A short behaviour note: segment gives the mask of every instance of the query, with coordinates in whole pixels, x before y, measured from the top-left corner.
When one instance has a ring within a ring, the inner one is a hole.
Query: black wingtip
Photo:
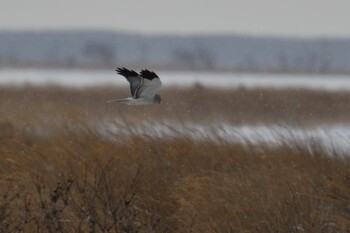
[[[133,70],[129,70],[124,67],[120,68],[118,68],[117,67],[116,72],[119,74],[125,77],[133,77],[139,75]]]
[[[142,77],[147,79],[152,80],[155,78],[160,78],[155,73],[146,69],[145,69],[140,72],[140,73]]]
[[[115,71],[119,74],[120,74],[124,72],[128,70],[124,67],[120,68],[119,66]]]

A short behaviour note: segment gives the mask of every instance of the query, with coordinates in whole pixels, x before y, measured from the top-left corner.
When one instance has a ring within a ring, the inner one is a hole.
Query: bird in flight
[[[126,104],[131,105],[139,105],[156,104],[156,103],[160,104],[161,100],[161,97],[155,93],[163,86],[158,76],[153,72],[146,69],[141,71],[139,74],[133,70],[129,70],[123,67],[116,69],[117,73],[125,77],[130,84],[131,96],[127,98],[121,99],[116,99],[108,101],[107,103],[117,102]]]

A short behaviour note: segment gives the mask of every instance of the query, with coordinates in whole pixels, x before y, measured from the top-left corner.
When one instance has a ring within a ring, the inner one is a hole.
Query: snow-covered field
[[[144,135],[159,138],[180,138],[185,136],[192,140],[208,140],[220,143],[240,143],[246,145],[267,145],[275,147],[284,146],[289,146],[293,148],[306,148],[312,151],[316,149],[321,149],[332,155],[347,155],[350,150],[350,124],[332,124],[315,126],[303,127],[292,125],[275,124],[271,125],[254,125],[240,124],[236,125],[227,123],[213,125],[190,123],[183,124],[171,122],[166,123],[150,122],[143,122],[136,125],[127,125],[122,122],[117,121],[110,123],[103,122],[99,127],[99,132],[103,135],[109,137],[114,135],[121,136]]]
[[[235,73],[196,72],[163,72],[158,72],[163,83],[164,87],[177,86],[190,86],[196,84],[201,84],[205,86],[228,88],[237,88],[241,87],[252,88],[258,87],[273,88],[287,88],[294,87],[299,88],[322,89],[335,91],[340,90],[350,90],[350,76],[342,75],[304,75],[300,74],[296,75],[290,74],[257,74]],[[2,69],[0,72],[0,85],[20,85],[29,84],[38,85],[53,84],[72,87],[100,86],[111,85],[128,85],[125,79],[117,75],[114,70],[57,70],[23,69]]]

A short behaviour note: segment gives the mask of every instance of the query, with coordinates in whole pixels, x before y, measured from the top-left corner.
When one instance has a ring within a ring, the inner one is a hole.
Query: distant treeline
[[[74,67],[81,67],[98,68],[120,66],[146,67],[187,70],[217,70],[263,72],[301,72],[324,73],[350,73],[350,39],[298,39],[259,37],[232,35],[188,35],[184,36],[174,35],[146,35],[116,32],[98,31],[28,31],[22,32],[2,31],[0,35],[0,65],[5,66]]]

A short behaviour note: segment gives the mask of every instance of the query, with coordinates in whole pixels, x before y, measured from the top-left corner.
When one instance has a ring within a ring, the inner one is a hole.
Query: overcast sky
[[[235,33],[261,35],[304,37],[324,36],[329,37],[350,37],[350,0],[0,0],[0,30],[9,29],[20,30],[24,29],[35,30],[49,29],[53,30],[60,29],[95,29],[120,30],[147,33],[204,33],[208,34],[219,33]]]

